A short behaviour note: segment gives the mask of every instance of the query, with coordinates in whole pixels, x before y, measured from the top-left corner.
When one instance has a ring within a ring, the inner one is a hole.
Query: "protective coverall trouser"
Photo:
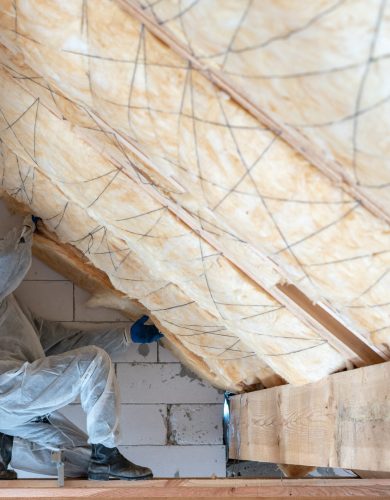
[[[28,440],[44,447],[60,448],[52,439],[52,429],[48,426],[45,433],[45,427],[32,421],[34,418],[48,414],[65,406],[80,397],[81,405],[87,416],[87,430],[90,443],[101,443],[108,447],[115,447],[119,429],[119,417],[118,390],[113,366],[109,355],[101,348],[94,346],[87,346],[63,354],[55,355],[39,359],[31,363],[25,362],[20,369],[16,371],[9,372],[9,381],[7,385],[7,373],[2,375],[0,390],[2,394],[2,404],[0,408],[0,423],[2,419],[2,413],[11,412],[13,425],[5,428],[0,424],[2,432]],[[4,422],[9,420],[4,413]]]
[[[130,342],[128,328],[117,328],[101,331],[68,330],[63,325],[38,318],[18,304],[12,293],[21,283],[31,264],[31,249],[34,224],[30,217],[26,217],[20,227],[16,227],[0,240],[0,431],[15,436],[12,463],[15,468],[44,473],[54,472],[50,459],[50,449],[63,449],[69,458],[81,465],[77,472],[69,464],[65,464],[65,473],[73,476],[85,472],[91,451],[85,434],[55,411],[79,398],[87,416],[89,443],[100,443],[113,448],[119,430],[118,400],[115,376],[109,355],[98,346],[112,354],[126,350]],[[35,419],[48,414],[49,424]]]
[[[91,455],[91,447],[88,443],[88,436],[80,429],[59,412],[56,411],[47,416],[46,421],[34,423],[36,429],[36,433],[41,433],[45,435],[47,442],[44,446],[22,438],[14,437],[12,455],[11,468],[41,474],[55,476],[57,475],[57,469],[56,464],[52,462],[51,450],[50,447],[55,447],[62,450],[62,459],[64,463],[66,477],[86,477],[88,474],[88,468]]]

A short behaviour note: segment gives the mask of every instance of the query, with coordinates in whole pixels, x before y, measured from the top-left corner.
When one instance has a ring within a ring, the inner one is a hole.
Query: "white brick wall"
[[[225,449],[222,443],[222,409],[223,395],[207,383],[196,378],[166,349],[155,343],[150,345],[131,345],[128,351],[114,357],[121,393],[121,416],[122,432],[120,442],[121,451],[132,461],[151,467],[157,477],[194,477],[225,476]],[[89,295],[34,258],[33,265],[17,293],[17,297],[37,313],[46,318],[63,322],[67,325],[87,328],[92,326],[96,329],[96,323],[106,324],[126,320],[119,312],[106,309],[89,309],[85,305]],[[85,430],[85,416],[79,404],[72,404],[62,410],[65,415]],[[11,216],[0,199],[0,237],[20,219],[16,216]],[[33,477],[33,475],[20,474],[24,477]]]

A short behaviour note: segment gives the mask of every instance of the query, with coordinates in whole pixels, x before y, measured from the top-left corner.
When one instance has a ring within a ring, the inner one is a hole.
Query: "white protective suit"
[[[56,474],[55,464],[51,463],[51,450],[63,450],[66,476],[75,477],[86,474],[91,450],[90,443],[100,443],[110,448],[116,446],[119,429],[118,389],[112,363],[109,354],[124,350],[130,345],[129,327],[104,331],[83,331],[67,329],[60,324],[36,318],[20,306],[12,293],[22,281],[31,264],[31,248],[34,223],[27,217],[22,228],[12,230],[0,243],[0,432],[15,436],[13,448],[11,466],[18,469],[47,474]],[[87,416],[87,435],[57,411],[80,396],[81,405]]]

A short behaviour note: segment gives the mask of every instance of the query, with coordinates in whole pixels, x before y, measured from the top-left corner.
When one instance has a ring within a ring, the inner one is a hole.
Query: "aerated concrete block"
[[[224,400],[222,392],[217,390],[204,381],[198,378],[182,365],[174,363],[172,364],[157,364],[153,365],[144,363],[124,364],[119,363],[117,366],[117,373],[121,391],[122,403],[153,403],[157,404],[200,403],[220,403]]]
[[[210,446],[120,446],[120,451],[130,460],[138,464],[147,466],[151,468],[155,477],[173,477],[177,478],[182,477],[226,477],[225,456],[225,447],[218,445]]]
[[[223,430],[222,426],[223,412],[223,404],[210,404],[196,405],[192,404],[184,405],[171,405],[168,407],[169,429],[169,442],[172,444],[182,445],[223,444]]]
[[[121,431],[119,443],[122,445],[167,445],[167,409],[166,405],[129,405],[125,404],[121,405],[120,416]],[[82,409],[80,404],[70,404],[59,411],[86,433],[86,416]]]

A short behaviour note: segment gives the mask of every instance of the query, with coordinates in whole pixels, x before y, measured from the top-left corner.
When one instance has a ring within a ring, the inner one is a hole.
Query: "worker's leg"
[[[51,446],[58,450],[58,446],[50,445],[49,432],[38,417],[49,414],[73,401],[80,395],[81,404],[87,415],[87,428],[92,451],[88,469],[88,478],[99,480],[107,480],[111,478],[132,480],[137,479],[148,479],[154,476],[149,468],[136,465],[124,457],[115,446],[118,432],[118,396],[115,376],[109,355],[101,349],[93,346],[78,349],[61,355],[44,358],[33,363],[26,363],[18,370],[0,375],[0,431],[10,435],[21,437],[44,447]]]
[[[11,466],[16,469],[39,474],[52,475],[56,475],[57,471],[56,464],[52,463],[51,449],[56,448],[61,449],[65,468],[65,477],[86,477],[88,474],[88,468],[91,456],[91,447],[88,443],[88,436],[59,412],[55,412],[45,417],[44,422],[31,422],[21,427],[34,426],[34,432],[45,436],[48,443],[47,447],[29,440],[15,437],[13,444]]]
[[[0,375],[0,431],[12,435],[27,439],[47,447],[47,436],[42,428],[26,425],[30,421],[37,417],[48,414],[67,405],[72,402],[79,396],[83,408],[87,415],[87,429],[90,443],[100,443],[110,448],[115,447],[119,426],[118,390],[113,367],[109,355],[103,350],[94,346],[90,346],[74,350],[60,355],[43,358],[31,363],[25,363],[21,369]]]
[[[11,460],[13,441],[13,436],[6,435],[0,432],[0,480],[11,480],[17,478],[15,471],[9,469],[9,465]]]
[[[15,437],[14,440],[11,467],[18,470],[51,476],[57,476],[57,468],[56,464],[52,462],[51,450],[48,449],[27,440]],[[88,445],[84,447],[78,447],[64,450],[62,455],[64,462],[65,477],[70,477],[75,478],[88,476],[88,469],[91,456],[91,447]]]

